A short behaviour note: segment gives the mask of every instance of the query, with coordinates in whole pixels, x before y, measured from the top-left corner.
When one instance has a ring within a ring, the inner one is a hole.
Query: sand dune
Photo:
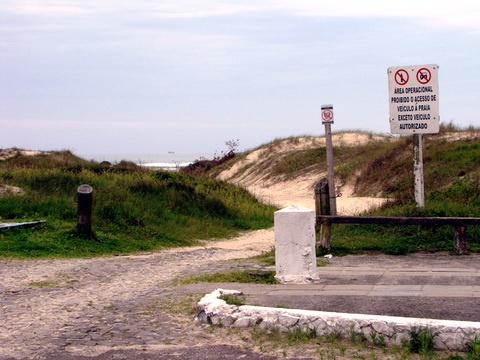
[[[274,145],[268,144],[249,153],[241,160],[236,162],[229,168],[220,173],[217,178],[242,186],[264,202],[270,203],[282,208],[292,205],[298,205],[315,210],[314,186],[317,181],[326,176],[326,173],[310,173],[304,174],[292,180],[282,181],[268,177],[268,168],[259,172],[254,170],[259,158],[278,157],[289,151],[325,146],[325,137],[299,137],[276,142]],[[337,187],[337,214],[351,215],[360,213],[373,207],[377,207],[383,204],[388,199],[372,197],[359,197],[355,196],[352,185],[347,183]],[[395,141],[394,138],[357,132],[353,133],[342,133],[333,135],[333,142],[343,146],[355,146],[363,144],[369,141]],[[249,167],[249,171],[241,171],[247,167]]]

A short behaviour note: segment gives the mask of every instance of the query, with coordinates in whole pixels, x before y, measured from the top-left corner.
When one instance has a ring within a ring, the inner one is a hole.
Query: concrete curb
[[[363,335],[370,342],[378,341],[386,345],[402,345],[402,340],[410,341],[412,332],[428,328],[434,336],[434,343],[435,349],[465,351],[469,342],[476,338],[480,341],[480,322],[457,321],[370,315],[291,309],[273,308],[247,305],[239,306],[228,305],[224,300],[219,298],[223,295],[243,295],[241,291],[233,290],[218,289],[206,295],[197,303],[197,321],[230,327],[246,327],[257,326],[264,329],[277,328],[281,331],[285,332],[297,329],[305,331],[315,331],[317,335],[328,335],[333,333],[337,336],[348,338],[357,335]]]

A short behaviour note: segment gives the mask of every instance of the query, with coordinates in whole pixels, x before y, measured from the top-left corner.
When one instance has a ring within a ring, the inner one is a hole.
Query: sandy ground
[[[315,182],[318,180],[318,176],[311,175],[289,181],[263,186],[258,183],[247,184],[246,188],[264,202],[272,204],[282,208],[292,205],[299,205],[310,209],[315,210],[314,187]],[[366,197],[355,197],[350,186],[344,186],[337,189],[337,196],[336,200],[337,206],[337,213],[340,215],[355,215],[372,208],[380,206],[388,200],[384,198]]]

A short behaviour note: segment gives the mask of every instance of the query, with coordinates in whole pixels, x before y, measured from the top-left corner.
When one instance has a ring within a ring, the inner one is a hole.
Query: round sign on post
[[[323,105],[321,108],[322,125],[323,124],[333,124],[334,122],[334,116],[333,109],[333,105],[329,104],[330,105]]]

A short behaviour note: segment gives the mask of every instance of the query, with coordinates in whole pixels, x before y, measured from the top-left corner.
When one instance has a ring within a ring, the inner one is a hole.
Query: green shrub
[[[409,350],[414,353],[418,353],[424,355],[431,354],[434,350],[434,341],[435,335],[430,328],[417,329],[415,328],[411,330],[410,335],[411,336],[409,344]]]

